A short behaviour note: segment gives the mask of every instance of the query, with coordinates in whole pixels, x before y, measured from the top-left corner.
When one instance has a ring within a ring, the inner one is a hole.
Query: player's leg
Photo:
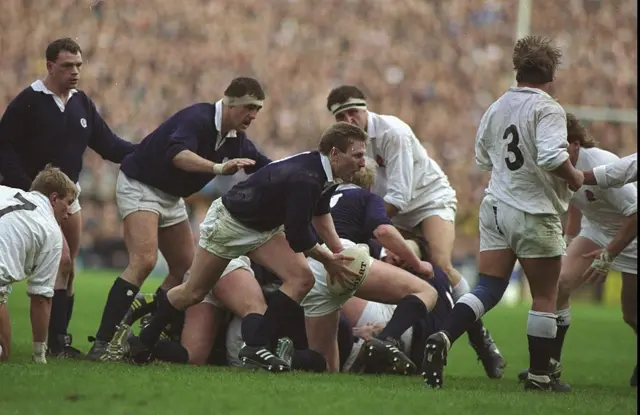
[[[427,316],[428,312],[434,308],[438,298],[437,291],[428,283],[402,269],[375,259],[371,266],[367,277],[356,291],[355,295],[366,300],[389,304],[397,304],[392,316],[382,331],[373,339],[363,346],[364,351],[369,356],[372,363],[385,359],[389,365],[389,371],[394,373],[413,374],[417,369],[414,363],[402,352],[403,348],[401,336],[416,323]]]
[[[443,322],[441,331],[430,336],[427,340],[425,350],[425,357],[422,368],[426,386],[434,388],[439,388],[443,386],[443,372],[449,349],[453,343],[487,312],[498,304],[508,285],[509,279],[516,260],[516,256],[503,230],[498,224],[498,216],[495,212],[496,203],[486,196],[480,207],[479,215],[480,223],[480,251],[478,259],[478,283],[470,292],[462,296],[456,303],[448,318]]]
[[[68,242],[63,236],[63,251],[56,278],[54,289],[54,295],[52,300],[51,317],[49,321],[48,336],[48,355],[59,357],[81,357],[81,354],[65,353],[65,346],[70,345],[70,339],[67,338],[66,334],[68,311],[68,302],[67,289],[73,269],[73,265]]]
[[[184,351],[182,354],[185,363],[197,365],[205,365],[212,349],[221,319],[224,315],[223,311],[211,303],[205,300],[200,303],[186,309],[185,314],[184,325],[180,339],[180,343]],[[154,355],[160,359],[159,349],[164,341],[159,341],[154,349]]]
[[[68,343],[65,349],[70,353],[79,353],[79,351],[71,346],[72,338],[68,331],[68,329],[73,312],[75,296],[74,284],[75,278],[75,262],[79,252],[83,225],[82,218],[82,212],[79,208],[79,201],[77,208],[71,208],[69,217],[62,224],[62,230],[69,247],[69,251],[71,262],[71,269],[69,276],[67,287],[67,312],[65,332],[68,336]]]
[[[340,316],[340,310],[335,310],[330,313],[322,316],[312,317],[306,317],[305,320],[306,331],[309,344],[309,349],[321,354],[326,360],[327,366],[329,372],[339,372],[340,368],[340,364],[338,344],[338,324]]]
[[[302,313],[300,303],[313,286],[314,278],[306,259],[303,254],[292,252],[283,232],[279,232],[248,255],[253,260],[269,269],[279,277],[283,283],[281,287],[270,296],[269,304],[259,325],[256,329],[256,336],[252,339],[256,342],[252,344],[247,343],[240,352],[240,358],[245,357],[249,359],[259,359],[258,352],[277,340],[278,334],[283,332],[287,326],[287,319],[292,315],[298,315]]]
[[[8,291],[4,287],[0,289],[0,362],[8,360],[11,354],[11,324],[9,312],[7,305],[8,297]]]
[[[637,271],[636,274],[624,272],[622,274],[622,290],[621,297],[623,318],[626,323],[633,329],[635,334],[637,335]],[[631,386],[637,387],[637,364],[633,371],[630,381]]]
[[[422,222],[420,226],[422,234],[429,243],[429,248],[433,262],[445,271],[448,276],[452,289],[452,295],[455,302],[470,291],[470,286],[462,274],[453,267],[451,257],[455,239],[455,211],[453,207],[433,210]],[[489,378],[499,378],[503,376],[506,363],[489,332],[484,326],[483,319],[479,319],[471,325],[467,331],[470,344],[475,351]]]
[[[116,332],[118,326],[126,314],[141,286],[156,265],[158,248],[158,213],[152,211],[138,210],[127,215],[123,220],[124,238],[125,244],[129,253],[129,262],[127,267],[115,281],[109,292],[94,345],[87,355],[88,359],[96,361],[108,359],[107,347]]]

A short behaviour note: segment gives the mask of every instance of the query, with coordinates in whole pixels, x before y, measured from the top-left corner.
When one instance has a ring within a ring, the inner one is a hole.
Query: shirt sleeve
[[[272,160],[267,157],[259,151],[251,140],[245,137],[242,144],[242,157],[251,159],[255,161],[255,165],[244,169],[247,174],[251,174],[272,162]]]
[[[89,140],[89,147],[98,153],[102,158],[119,164],[124,157],[135,150],[136,145],[117,136],[110,128],[99,113],[91,99],[86,97],[91,115],[91,136]]]
[[[198,147],[198,137],[206,129],[200,119],[195,116],[190,116],[182,120],[176,128],[170,135],[168,139],[166,154],[166,162],[171,163],[176,155],[183,151],[188,150],[197,153]]]
[[[14,147],[13,143],[22,141],[27,139],[25,130],[26,118],[25,97],[20,95],[9,103],[0,121],[0,184],[28,191],[31,184],[31,179],[22,167],[20,159]]]
[[[624,216],[630,216],[637,212],[637,189],[635,185],[631,184],[627,184],[621,188],[612,188],[603,191],[605,200],[607,200],[616,210],[620,214]]]
[[[620,187],[633,182],[637,182],[637,153],[624,157],[614,162],[604,165],[596,167],[593,170],[596,181],[600,187],[606,188],[613,187]]]
[[[543,169],[549,171],[555,170],[559,167],[569,158],[568,149],[566,118],[566,114],[560,105],[554,102],[553,105],[546,103],[538,110],[535,135],[537,152],[537,165]]]
[[[317,238],[311,230],[311,220],[320,197],[321,191],[320,185],[312,183],[302,182],[293,185],[288,194],[287,206],[284,225],[285,235],[288,242],[293,251],[298,253],[306,251],[314,247],[317,242]]]
[[[325,215],[330,213],[331,209],[331,200],[338,185],[334,184],[323,190],[314,209],[313,216],[320,216]]]
[[[396,135],[392,132],[386,134],[381,146],[383,157],[386,161],[387,185],[386,193],[384,197],[384,201],[394,206],[401,211],[408,206],[412,194],[413,180],[413,156],[411,142],[415,138],[405,134]]]
[[[366,235],[373,237],[373,233],[378,226],[386,224],[392,224],[386,212],[384,204],[384,200],[377,195],[370,193],[367,198],[366,201],[364,224],[364,231]]]
[[[45,237],[45,242],[41,251],[36,258],[36,268],[28,284],[27,293],[31,295],[40,295],[46,297],[52,297],[54,293],[54,286],[62,254],[63,247],[61,229],[56,229]]]

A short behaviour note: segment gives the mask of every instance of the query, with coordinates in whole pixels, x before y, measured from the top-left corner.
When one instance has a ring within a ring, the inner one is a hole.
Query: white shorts
[[[637,275],[637,237],[617,256],[613,263],[612,269],[613,268],[623,273],[627,273]],[[578,236],[580,236],[588,239],[595,243],[601,247],[606,247],[611,242],[612,238],[606,235],[602,232],[591,226],[584,226]]]
[[[487,195],[481,203],[479,214],[480,246],[480,251],[512,249],[518,258],[549,258],[563,255],[566,249],[566,245],[563,239],[561,219],[558,215],[535,215],[527,213],[495,200]]]
[[[243,367],[242,363],[238,356],[241,349],[244,343],[241,332],[242,318],[234,315],[228,326],[226,336],[227,363],[232,367]]]
[[[426,219],[432,216],[439,216],[444,220],[450,222],[455,222],[457,207],[457,203],[456,192],[450,187],[444,187],[434,192],[429,188],[417,189],[408,207],[400,212],[392,218],[392,223],[397,227],[406,231],[415,231],[421,224]],[[417,229],[420,233],[420,235],[422,230]],[[420,201],[428,201],[425,203]]]
[[[169,227],[189,219],[184,201],[181,197],[173,196],[156,188],[149,186],[127,176],[121,171],[119,171],[116,184],[116,201],[119,212],[122,219],[126,218],[129,214],[139,211],[149,211],[158,214],[159,218],[159,227]]]
[[[199,246],[208,251],[222,258],[233,259],[247,254],[255,250],[267,242],[278,234],[284,232],[283,226],[264,232],[257,231],[246,226],[235,219],[222,204],[222,199],[218,198],[212,203],[203,221],[200,226],[200,233]]]
[[[255,276],[253,271],[251,267],[251,263],[249,258],[245,256],[241,256],[232,260],[231,260],[223,272],[220,278],[221,279],[236,270],[241,269],[245,270],[253,276]],[[224,305],[215,297],[212,290],[205,295],[205,299],[201,302],[210,304],[220,309],[224,309]],[[187,281],[190,273],[186,273],[183,281]]]
[[[80,183],[76,183],[77,190],[78,190],[76,199],[74,201],[70,206],[68,212],[69,216],[75,214],[81,210],[81,206],[80,204],[79,197],[81,192],[81,188],[79,184]]]
[[[309,266],[314,276],[315,284],[301,302],[306,317],[319,317],[327,315],[342,308],[346,301],[354,295],[357,289],[343,295],[336,295],[330,292],[327,286],[327,272],[323,265],[319,262],[311,258],[307,258]],[[354,242],[345,239],[341,239],[342,244],[344,249],[356,246]],[[374,262],[370,257],[370,264]]]

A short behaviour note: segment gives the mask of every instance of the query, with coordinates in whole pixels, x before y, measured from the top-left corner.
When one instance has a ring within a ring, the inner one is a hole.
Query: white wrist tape
[[[227,163],[223,163],[217,164],[219,163],[214,163],[213,168],[213,173],[216,175],[221,175],[223,172],[224,165]]]

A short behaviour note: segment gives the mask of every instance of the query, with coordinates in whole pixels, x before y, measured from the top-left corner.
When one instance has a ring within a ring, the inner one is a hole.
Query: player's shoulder
[[[413,135],[413,131],[409,125],[398,117],[391,115],[384,115],[370,112],[374,125],[376,135],[387,135],[389,134],[403,136],[408,136]]]
[[[175,121],[183,121],[188,120],[191,122],[196,122],[202,125],[214,125],[214,120],[215,108],[214,104],[203,102],[192,104],[177,111],[171,118]]]
[[[582,147],[579,151],[578,161],[577,159],[576,167],[581,170],[589,170],[595,167],[617,161],[619,157],[613,153],[597,147],[586,148]]]
[[[7,108],[25,107],[29,105],[36,100],[39,94],[36,90],[33,89],[31,85],[22,90],[8,103]]]

